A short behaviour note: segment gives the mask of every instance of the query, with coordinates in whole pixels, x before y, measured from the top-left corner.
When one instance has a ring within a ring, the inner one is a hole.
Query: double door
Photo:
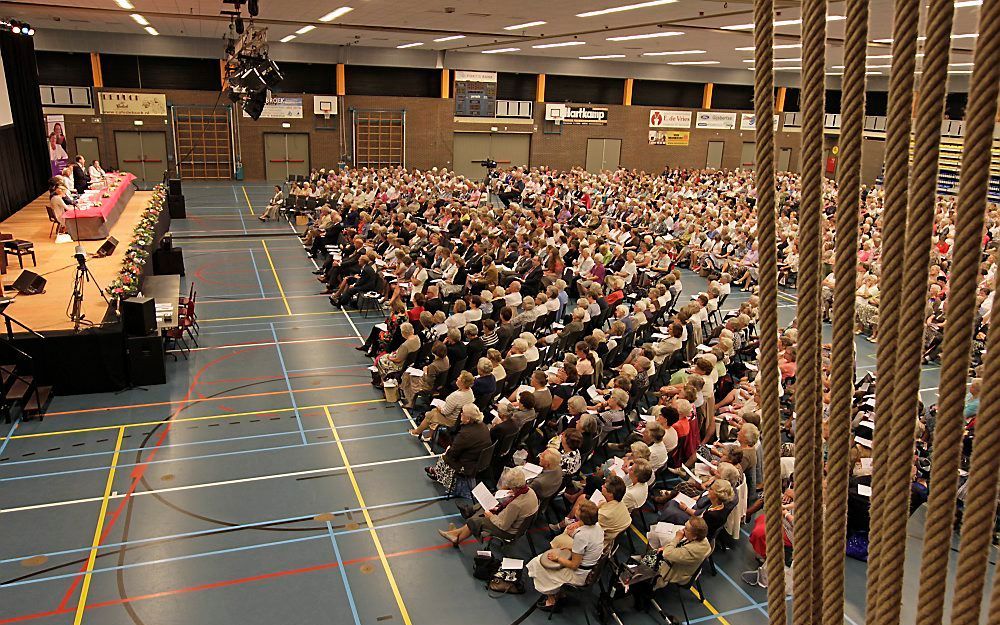
[[[168,168],[166,133],[157,131],[115,131],[115,143],[119,170],[132,173],[139,179],[145,182],[159,183],[163,178],[164,173]]]
[[[588,139],[586,157],[586,170],[591,173],[598,173],[605,170],[615,170],[619,167],[622,143],[622,139],[612,139],[594,138]]]
[[[265,172],[268,180],[273,181],[285,180],[290,176],[308,176],[310,167],[309,154],[309,135],[305,133],[264,133],[264,144]]]

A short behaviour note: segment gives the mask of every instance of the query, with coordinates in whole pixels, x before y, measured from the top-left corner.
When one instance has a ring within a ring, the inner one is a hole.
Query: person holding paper
[[[439,534],[451,543],[453,547],[458,548],[462,542],[473,536],[480,538],[485,534],[508,540],[514,538],[525,522],[537,512],[539,504],[536,492],[527,486],[524,473],[519,467],[505,470],[498,483],[501,490],[497,492],[498,504],[488,511],[480,505],[463,509],[460,503],[460,510],[467,519],[466,524],[453,530],[438,530]],[[506,491],[503,497],[499,497],[502,491]]]
[[[474,396],[471,389],[474,379],[471,373],[462,370],[456,381],[457,389],[448,395],[441,405],[435,407],[426,413],[417,428],[408,431],[412,436],[419,437],[429,430],[442,426],[454,428],[460,416],[465,417],[465,407],[470,405],[476,408],[482,422],[482,414],[474,403]],[[489,439],[489,435],[486,431],[486,438]]]
[[[696,501],[679,493],[658,512],[658,521],[681,526],[693,517],[701,517],[706,523],[709,537],[714,537],[725,524],[731,511],[735,506],[735,493],[731,484],[725,479],[715,479],[706,493]],[[648,535],[650,547],[656,550],[669,543],[670,537],[652,531]]]
[[[530,481],[530,486],[535,491],[540,501],[547,501],[556,495],[563,485],[564,479],[561,467],[561,456],[555,449],[547,448],[538,456],[538,463],[543,469],[541,473]]]
[[[431,350],[434,360],[422,369],[421,375],[415,375],[408,371],[403,374],[400,387],[403,401],[401,405],[412,410],[416,394],[429,391],[434,388],[441,376],[447,375],[450,366],[447,353],[447,348],[443,342],[438,341],[433,344]]]
[[[584,584],[591,570],[600,560],[604,552],[604,530],[598,522],[598,507],[587,499],[580,504],[578,511],[578,524],[572,533],[571,546],[568,551],[561,549],[552,549],[532,559],[527,566],[528,575],[533,579],[535,590],[544,595],[537,604],[540,610],[552,611],[557,604],[559,590],[565,584],[580,586]]]
[[[653,588],[658,589],[672,583],[686,583],[712,552],[712,548],[708,539],[708,528],[705,520],[699,517],[693,517],[685,523],[683,530],[677,532],[673,538],[660,548],[658,574]]]
[[[376,358],[375,365],[382,380],[389,374],[400,371],[404,366],[411,354],[416,354],[420,348],[420,339],[415,335],[413,326],[407,322],[400,325],[400,331],[403,342],[393,353],[385,353]]]
[[[514,402],[501,402],[498,406],[498,414],[502,417],[511,421],[515,424],[516,428],[520,429],[524,424],[535,420],[537,414],[535,408],[534,396],[532,392],[525,390],[520,392]]]
[[[617,536],[631,525],[631,515],[623,501],[626,491],[625,481],[616,475],[612,475],[606,479],[600,490],[596,490],[589,499],[593,502],[598,506],[598,513],[600,525],[604,530],[604,541],[605,547],[610,546]],[[550,524],[550,530],[557,531],[564,528],[563,532],[552,540],[551,544],[553,548],[568,548],[574,532],[580,525],[580,506],[589,500],[581,496],[576,502],[571,510],[570,515],[558,524]]]

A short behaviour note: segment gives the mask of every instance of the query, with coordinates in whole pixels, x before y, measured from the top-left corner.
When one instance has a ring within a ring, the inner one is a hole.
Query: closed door
[[[790,171],[790,165],[792,148],[780,148],[778,153],[777,170],[783,172]]]
[[[453,168],[455,172],[468,178],[480,180],[486,176],[486,170],[481,163],[488,159],[495,160],[502,169],[517,166],[528,166],[530,154],[530,135],[526,133],[464,133],[456,132],[454,136]]]
[[[742,142],[740,168],[743,169],[753,169],[755,164],[755,142]]]
[[[267,179],[274,181],[284,180],[290,175],[309,175],[309,138],[307,134],[301,133],[264,133],[264,153]]]
[[[709,141],[708,146],[706,164],[706,168],[713,169],[721,169],[722,165],[724,146],[724,141]]]
[[[586,159],[586,168],[589,173],[597,173],[603,170],[614,170],[618,168],[620,160],[621,144],[621,139],[588,139]]]
[[[83,156],[88,167],[95,160],[100,160],[98,139],[94,137],[78,137],[75,139],[76,147],[76,154]]]
[[[115,131],[116,151],[119,169],[132,173],[139,179],[146,182],[158,182],[162,180],[167,166],[167,159],[166,136],[165,132],[149,131]]]

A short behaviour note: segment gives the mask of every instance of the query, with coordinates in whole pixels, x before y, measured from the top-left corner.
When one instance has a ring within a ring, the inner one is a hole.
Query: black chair
[[[446,493],[445,498],[449,499],[455,496],[456,488],[460,480],[466,483],[470,492],[475,485],[474,483],[480,475],[489,469],[491,465],[494,452],[496,447],[496,443],[494,443],[481,451],[477,463],[476,471],[471,475],[466,475],[460,472],[456,472],[455,480],[453,480],[451,489]],[[471,481],[474,484],[468,485]]]
[[[56,217],[53,210],[50,206],[46,206],[47,215],[50,222],[50,238],[62,231],[63,227],[62,225]]]
[[[3,242],[4,251],[6,255],[13,255],[17,256],[19,268],[24,269],[22,256],[30,256],[32,261],[32,266],[37,266],[33,243],[30,241],[18,239]]]
[[[686,610],[682,590],[687,590],[693,594],[697,591],[696,597],[704,602],[705,594],[700,585],[700,576],[707,560],[707,558],[695,571],[689,579],[682,583],[675,583],[669,584],[664,588],[672,588],[676,594],[678,600],[682,608],[686,624],[690,625],[690,620]],[[650,600],[653,606],[668,623],[672,622],[663,609],[657,602],[655,597]]]
[[[588,574],[582,585],[563,584],[558,593],[565,599],[569,597],[577,598],[594,597],[594,593],[590,591],[596,583],[600,591],[597,596],[599,602],[608,595],[603,580],[603,574],[609,560],[614,557],[616,549],[613,544],[601,557]],[[589,610],[584,606],[584,613],[586,624],[590,625]],[[551,620],[555,610],[549,613],[548,620]],[[561,609],[557,604],[557,610]]]
[[[535,525],[541,513],[541,507],[536,513],[523,520],[521,525],[515,534],[508,538],[497,536],[490,534],[487,544],[491,551],[494,543],[499,543],[498,551],[504,556],[506,555],[505,550],[515,543],[521,538],[527,536],[529,547],[533,557],[537,556],[537,551],[532,539],[531,532]]]

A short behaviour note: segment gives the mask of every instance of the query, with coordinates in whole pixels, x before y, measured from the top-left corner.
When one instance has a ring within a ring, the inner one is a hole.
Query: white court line
[[[304,476],[333,471],[342,471],[347,469],[344,465],[327,467],[274,474],[264,475],[188,485],[144,491],[137,491],[132,494],[133,498],[141,496],[193,490],[275,479]],[[103,497],[90,497],[79,499],[45,503],[4,509],[0,509],[0,515],[11,513],[88,503],[98,502],[102,501]],[[417,456],[350,465],[353,469],[388,465],[392,464],[415,461],[428,460],[428,455]],[[124,495],[111,495],[108,500],[124,497]],[[430,457],[436,457],[441,454],[434,454]]]
[[[240,343],[227,345],[198,347],[187,350],[192,352],[195,351],[224,349],[235,349],[253,347],[284,345],[289,344],[321,342],[351,340],[355,337],[344,336],[346,337],[335,337],[311,339],[300,339],[287,341],[273,342],[275,341],[251,343]],[[168,350],[168,353],[177,352],[181,350]]]

